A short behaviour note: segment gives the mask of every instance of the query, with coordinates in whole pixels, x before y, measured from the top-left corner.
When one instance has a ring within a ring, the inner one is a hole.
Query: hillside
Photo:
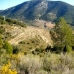
[[[33,38],[37,36],[37,37],[41,37],[46,43],[51,45],[51,41],[52,43],[50,36],[49,31],[42,29],[41,29],[34,27],[27,26],[27,28],[23,28],[17,27],[15,26],[14,28],[13,26],[11,30],[6,30],[10,32],[12,36],[14,36],[14,38],[12,38],[9,42],[12,44],[19,44],[17,43],[23,40],[28,39],[29,39]]]
[[[44,27],[48,29],[50,29],[54,28],[55,25],[56,24],[49,21],[47,21],[36,19],[32,21],[27,22],[29,23],[27,24],[35,27],[45,28]]]
[[[67,23],[69,23],[73,25],[74,25],[73,23],[74,23],[73,17],[74,19],[73,15],[74,17],[74,6],[71,5],[61,1],[55,1],[41,0],[30,0],[32,1],[27,1],[23,3],[13,7],[7,9],[2,11],[1,13],[0,11],[0,15],[5,15],[6,17],[15,18],[19,20],[25,21],[28,22],[32,20],[39,19],[47,21],[57,21],[60,17],[64,17],[66,19]]]
[[[30,49],[30,51],[37,48],[38,47],[39,49],[42,45],[42,48],[46,48],[48,44],[49,45],[52,46],[52,42],[51,37],[49,33],[49,31],[42,29],[34,27],[28,26],[27,27],[27,28],[20,27],[14,26],[12,26],[10,31],[10,28],[7,29],[7,33],[10,33],[11,35],[11,36],[8,40],[8,41],[10,44],[18,46],[19,45],[21,49],[22,47],[22,51],[23,50],[29,51]],[[25,48],[24,49],[24,47],[25,47]]]
[[[39,19],[34,20],[35,24],[34,26],[30,26],[25,24],[24,22],[16,20],[16,19],[5,18],[0,16],[0,74],[73,74],[74,72],[74,37],[73,30],[69,24],[67,24],[64,18],[60,18],[60,19],[56,24],[56,26],[53,22],[53,25],[51,22],[47,22],[43,20],[37,20]],[[42,27],[41,23],[42,24],[44,25]],[[31,25],[33,23],[32,21]],[[39,26],[40,24],[40,27],[37,26]]]
[[[5,21],[3,17],[0,17],[0,33],[2,36],[3,40],[4,40],[8,41],[11,45],[15,46],[19,46],[18,47],[22,49],[20,50],[27,51],[35,50],[36,48],[40,48],[45,49],[48,45],[51,46],[53,45],[53,43],[51,39],[51,37],[49,32],[50,31],[43,27],[44,28],[42,28],[30,26],[26,26],[25,23],[18,21],[18,20],[6,18]]]

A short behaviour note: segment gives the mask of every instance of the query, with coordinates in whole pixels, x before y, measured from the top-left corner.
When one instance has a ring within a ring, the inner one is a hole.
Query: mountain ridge
[[[60,17],[64,17],[66,19],[67,23],[72,24],[74,23],[73,17],[74,19],[73,15],[74,17],[74,6],[71,5],[61,1],[55,1],[41,0],[33,0],[24,2],[23,3],[18,5],[5,10],[1,12],[0,11],[0,15],[5,15],[7,17],[11,18],[15,18],[19,20],[25,21],[28,20],[32,20],[39,19],[47,21],[53,21],[53,22],[58,20]]]

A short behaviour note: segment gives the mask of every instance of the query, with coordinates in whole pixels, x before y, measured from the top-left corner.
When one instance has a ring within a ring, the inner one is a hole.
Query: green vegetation
[[[74,37],[73,34],[73,30],[69,24],[67,24],[65,20],[63,19],[65,18],[59,18],[61,19],[57,22],[55,27],[53,31],[51,31],[52,36],[53,36],[54,42],[54,47],[56,47],[60,49],[58,50],[65,51],[69,51],[67,52],[71,51],[72,47],[74,40],[73,42]],[[54,34],[55,35],[53,35],[53,34]]]
[[[22,49],[18,46],[13,45],[13,54],[16,54],[20,52],[21,50]]]
[[[0,24],[6,24],[7,22],[3,20],[0,19]]]
[[[8,21],[9,25],[16,24],[14,25],[18,25],[22,27],[26,27],[26,25],[21,21],[16,20],[18,19],[11,19],[7,18],[6,21],[7,23]]]
[[[2,41],[2,36],[0,34],[0,49],[1,49],[3,44]]]
[[[61,18],[56,24],[56,25],[50,32],[52,36],[53,43],[53,47],[52,47],[45,43],[45,42],[42,37],[38,35],[32,38],[30,36],[29,39],[27,39],[19,41],[19,44],[13,45],[15,44],[11,45],[8,40],[7,42],[7,37],[11,36],[11,32],[8,31],[12,29],[10,28],[14,28],[14,27],[18,30],[21,28],[19,26],[19,29],[15,26],[12,26],[13,24],[20,25],[19,22],[16,21],[18,20],[6,19],[6,23],[9,23],[5,25],[6,24],[0,24],[0,74],[8,74],[6,73],[11,74],[73,74],[74,72],[74,51],[72,51],[74,48],[74,37],[73,30],[69,24],[67,24],[65,20],[63,19],[65,18]],[[15,31],[12,31],[14,37],[15,36],[18,35],[13,33],[17,30],[13,30]],[[3,20],[4,21],[2,17],[1,20]],[[24,31],[23,27],[22,30]],[[41,34],[43,32],[42,30]],[[56,52],[58,53],[53,53]],[[9,28],[11,29],[8,29]],[[21,32],[22,34],[22,31]],[[65,52],[67,53],[64,53]]]
[[[31,39],[24,40],[20,42],[19,43],[19,49],[20,47],[21,51],[29,53],[28,52],[40,53],[40,51],[45,49],[46,48],[46,44],[42,39],[41,37],[40,39],[37,37],[33,38],[29,38]]]
[[[4,17],[0,16],[0,24],[4,24],[15,25],[13,24],[18,25],[22,27],[26,27],[25,23],[21,21],[19,21],[16,19],[5,18],[5,19],[4,21]]]
[[[5,28],[2,26],[0,26],[0,34],[3,34],[5,32]]]
[[[0,24],[6,24],[8,22],[4,21],[4,19],[1,15],[0,17]]]
[[[6,41],[4,41],[3,48],[7,50],[5,51],[9,54],[12,54],[13,53],[13,49],[11,45]]]
[[[18,72],[16,73],[23,74],[21,73],[26,74],[73,74],[74,72],[74,58],[73,60],[74,56],[74,53],[69,54],[65,54],[61,53],[62,54],[57,54],[49,52],[46,52],[48,53],[44,53],[46,54],[42,56],[30,54],[25,55],[22,53],[21,53],[14,55],[14,54],[10,56],[11,55],[8,55],[4,56],[4,54],[1,58],[0,56],[1,61],[0,62],[0,67],[1,65],[0,70],[1,70],[3,66],[2,65],[4,64],[3,61],[6,57],[7,60],[5,61],[8,61],[10,59],[11,66],[9,70],[8,68],[8,72],[10,70],[14,71],[12,70],[14,69]],[[9,62],[5,63],[8,64],[8,63]],[[4,66],[6,66],[5,64]]]
[[[17,25],[22,27],[26,27],[26,25],[24,23],[17,20],[6,18],[4,20],[4,17],[0,16],[0,52],[1,54],[0,55],[5,52],[5,53],[9,54],[13,54],[13,49],[14,49],[10,43],[9,44],[7,40],[10,39],[11,35],[11,33],[6,31],[8,30],[7,29],[11,27],[12,26],[16,25],[17,27]]]
[[[30,0],[30,4],[28,4],[28,2],[25,2],[19,5],[15,6],[15,9],[14,7],[10,8],[7,10],[1,11],[0,14],[2,15],[6,15],[7,17],[14,18],[24,21],[29,22],[26,20],[32,21],[30,20],[40,19],[48,21],[57,21],[60,17],[64,17],[66,19],[67,23],[68,23],[74,26],[74,16],[73,18],[74,14],[74,6],[71,5],[61,1],[56,1],[46,0],[36,0],[34,1]],[[42,4],[42,1],[44,1],[45,4]],[[27,8],[26,9],[26,5],[27,3]]]
[[[5,53],[9,54],[13,54],[13,49],[11,44],[6,41],[2,38],[2,35],[0,35],[0,56]]]

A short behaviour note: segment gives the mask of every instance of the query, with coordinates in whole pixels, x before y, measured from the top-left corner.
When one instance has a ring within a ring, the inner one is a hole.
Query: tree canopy
[[[54,45],[62,48],[63,51],[65,47],[67,48],[70,47],[68,48],[72,47],[73,41],[73,37],[74,39],[73,34],[73,30],[69,24],[68,25],[64,18],[60,18],[60,19],[56,24],[54,29],[55,35],[56,33]]]

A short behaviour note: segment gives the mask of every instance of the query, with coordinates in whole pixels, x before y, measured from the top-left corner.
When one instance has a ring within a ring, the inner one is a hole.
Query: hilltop
[[[53,22],[57,21],[60,17],[64,17],[66,19],[67,23],[71,23],[69,24],[74,25],[74,19],[73,21],[74,16],[73,18],[74,14],[74,6],[71,5],[61,1],[53,1],[49,0],[51,1],[47,0],[30,0],[32,1],[27,1],[23,3],[13,7],[7,9],[0,12],[0,15],[5,15],[6,17],[15,18],[19,20],[26,21],[27,22],[37,19],[48,21],[53,21]]]

